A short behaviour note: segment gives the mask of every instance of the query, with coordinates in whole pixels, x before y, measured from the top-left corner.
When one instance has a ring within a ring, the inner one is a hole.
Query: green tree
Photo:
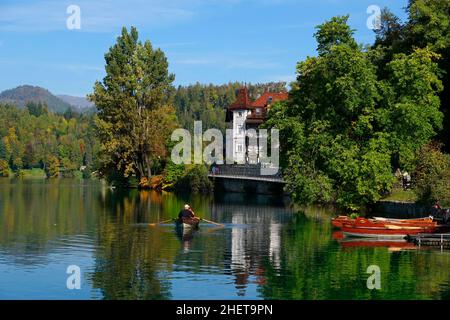
[[[77,165],[74,163],[68,158],[62,158],[63,174],[64,177],[69,178],[73,178],[77,169]]]
[[[178,181],[182,178],[185,173],[185,165],[181,164],[176,164],[171,161],[169,161],[166,166],[165,170],[164,171],[164,178],[163,182],[165,188],[173,188]]]
[[[83,157],[93,166],[95,165],[98,142],[94,134],[92,127],[95,115],[82,115],[66,120],[63,116],[49,112],[30,114],[30,109],[36,111],[34,107],[44,106],[38,103],[31,103],[24,109],[9,105],[0,104],[0,159],[6,160],[13,171],[36,168],[45,169],[49,155],[56,156],[60,160],[66,157],[76,169],[82,165]],[[14,127],[10,127],[13,122]]]
[[[3,142],[8,156],[9,156],[10,167],[15,170],[21,169],[23,167],[23,163],[22,159],[24,152],[24,146],[21,142],[15,128],[11,127],[8,131],[8,135],[3,138]]]
[[[448,49],[450,46],[450,39],[448,35],[450,34],[450,1],[446,0],[409,0],[407,11],[409,15],[408,28],[409,37],[413,38],[411,42],[421,47],[425,47],[431,44],[433,50],[438,51],[442,49]]]
[[[443,89],[440,94],[441,104],[441,110],[445,117],[443,130],[439,133],[438,138],[445,144],[445,148],[448,152],[450,148],[450,77],[448,70],[450,70],[450,1],[446,0],[410,0],[406,9],[409,18],[404,23],[387,9],[382,10],[382,28],[376,31],[377,35],[375,43],[372,48],[376,52],[374,60],[378,67],[380,76],[386,78],[389,73],[385,67],[393,58],[395,54],[402,53],[408,55],[412,53],[418,48],[424,49],[426,48],[440,55],[438,62],[440,80],[442,81]]]
[[[420,200],[428,204],[432,204],[439,200],[442,205],[446,206],[450,205],[450,156],[442,153],[440,150],[441,146],[435,143],[431,143],[423,146],[417,153],[415,170],[412,175],[415,183],[415,190],[418,195]]]
[[[112,172],[117,171],[125,177],[136,175],[138,179],[152,176],[152,163],[166,151],[161,143],[164,139],[159,136],[168,134],[165,130],[161,131],[152,130],[157,127],[155,115],[161,115],[165,112],[170,112],[170,116],[175,113],[166,108],[170,101],[170,93],[174,76],[168,72],[168,62],[163,52],[159,49],[154,50],[150,42],[141,43],[138,39],[138,32],[133,26],[129,32],[124,27],[115,45],[111,47],[105,56],[106,66],[106,75],[102,82],[96,82],[93,93],[89,97],[98,108],[97,131],[100,141],[100,161],[102,173],[107,175]]]
[[[55,178],[59,177],[60,173],[60,162],[58,158],[52,155],[50,155],[47,160],[46,167],[46,173],[48,178]]]
[[[338,16],[334,17],[330,20],[323,24],[316,27],[317,31],[314,35],[318,43],[317,50],[320,56],[330,51],[333,46],[342,44],[346,44],[351,47],[356,48],[357,44],[353,37],[354,30],[349,27],[347,23],[349,16],[347,15],[345,16]]]
[[[437,95],[441,87],[437,74],[436,55],[426,49],[419,49],[408,55],[397,55],[388,65],[388,79],[378,79],[377,65],[372,62],[373,52],[366,52],[356,45],[350,29],[346,24],[347,17],[330,19],[318,27],[317,36],[319,57],[309,57],[297,65],[297,81],[293,85],[288,102],[275,105],[269,112],[269,119],[264,126],[280,128],[282,164],[288,190],[295,201],[304,204],[334,201],[340,205],[355,210],[359,207],[379,200],[383,194],[391,189],[394,181],[392,164],[399,163],[410,165],[416,150],[434,136],[442,123],[442,115],[439,111],[439,99]]]
[[[205,193],[209,192],[213,190],[213,185],[211,181],[208,177],[208,168],[204,165],[190,165],[185,168],[185,172],[182,178],[179,179],[176,184],[176,189],[187,190],[194,192],[200,192]]]
[[[380,127],[385,132],[390,134],[391,142],[390,147],[399,161],[398,165],[411,170],[413,166],[414,152],[431,139],[442,128],[443,116],[440,110],[440,100],[438,95],[442,89],[442,83],[439,79],[438,74],[439,70],[436,62],[433,62],[439,57],[428,49],[416,49],[411,55],[401,54],[395,55],[393,60],[386,66],[389,73],[387,85],[383,94],[385,104],[377,112]]]
[[[9,175],[9,166],[7,161],[3,159],[0,159],[0,177],[8,177]]]
[[[48,108],[46,104],[39,102],[36,103],[36,102],[31,101],[26,104],[26,107],[29,113],[34,116],[37,117],[41,116],[41,115],[49,113],[48,112]]]
[[[2,140],[1,138],[0,141],[0,159],[5,160],[9,159],[8,158],[6,149],[3,141]]]
[[[34,146],[32,142],[28,142],[25,146],[25,148],[23,158],[23,164],[24,168],[29,169],[33,168],[33,167],[37,166],[37,163],[35,155],[35,150]]]

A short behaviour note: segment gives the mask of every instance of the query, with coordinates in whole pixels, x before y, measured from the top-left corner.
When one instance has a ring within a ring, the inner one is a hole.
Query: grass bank
[[[44,170],[42,169],[36,168],[32,168],[34,169],[22,169],[17,172],[17,177],[21,178],[34,179],[44,179],[46,178],[46,174]]]
[[[394,188],[390,194],[386,197],[381,200],[390,201],[413,202],[417,202],[418,198],[417,194],[412,190],[404,190],[401,188]]]

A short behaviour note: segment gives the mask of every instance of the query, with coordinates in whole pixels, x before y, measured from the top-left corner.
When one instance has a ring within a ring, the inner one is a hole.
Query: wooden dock
[[[420,234],[409,236],[409,235],[405,238],[409,241],[412,242],[420,247],[421,246],[429,246],[440,247],[443,249],[450,249],[450,233],[447,233],[443,234]]]

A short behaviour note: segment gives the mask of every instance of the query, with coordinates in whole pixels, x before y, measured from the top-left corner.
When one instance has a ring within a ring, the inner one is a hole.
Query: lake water
[[[202,195],[186,196],[167,193],[110,190],[99,182],[91,181],[59,180],[52,181],[36,180],[27,181],[0,179],[0,299],[450,299],[450,258],[449,251],[409,247],[403,243],[386,244],[361,242],[342,242],[331,227],[330,219],[334,214],[333,210],[310,208],[299,212],[289,208],[283,199],[265,196],[234,194],[207,196]],[[147,224],[174,218],[184,203],[189,203],[200,217],[224,223],[224,228],[203,224],[198,232],[190,234],[178,234],[171,223],[151,228]],[[67,267],[77,265],[81,272],[81,289],[67,289]],[[367,288],[367,268],[372,265],[379,266],[381,290]]]

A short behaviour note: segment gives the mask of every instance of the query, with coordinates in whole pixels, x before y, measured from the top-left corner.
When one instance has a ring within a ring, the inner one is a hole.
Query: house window
[[[238,125],[238,132],[239,134],[243,134],[244,132],[244,126],[242,125]]]
[[[262,111],[261,108],[256,108],[256,113],[257,115],[261,115]]]
[[[238,144],[236,147],[236,151],[238,152],[242,152],[243,151],[243,147],[242,144]]]
[[[242,112],[238,112],[238,117],[242,117]]]

